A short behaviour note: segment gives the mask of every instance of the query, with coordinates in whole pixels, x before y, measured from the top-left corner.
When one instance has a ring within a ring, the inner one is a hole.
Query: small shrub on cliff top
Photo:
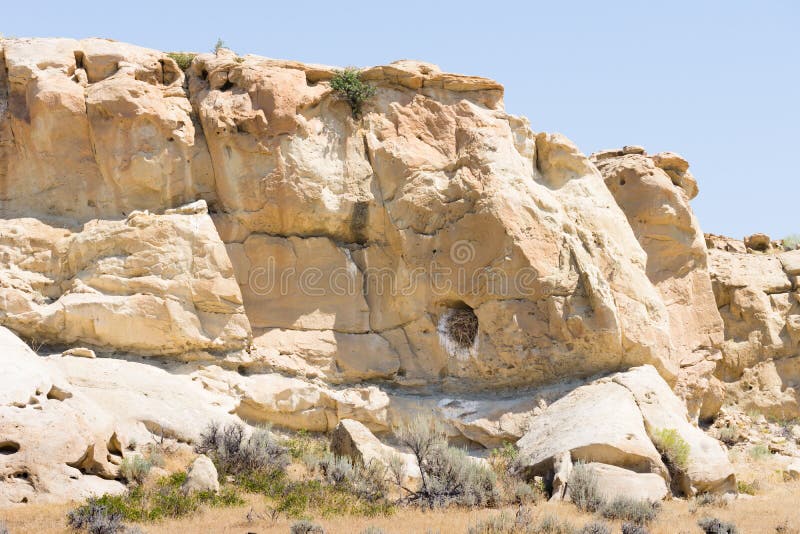
[[[214,46],[213,50],[216,54],[217,53],[222,49],[223,49],[227,48],[227,44],[221,39],[223,38],[218,38]]]
[[[190,68],[192,62],[196,55],[197,54],[189,53],[172,52],[167,54],[167,56],[174,60],[178,66],[181,70],[185,71]]]
[[[789,250],[793,250],[797,249],[800,244],[800,234],[792,234],[782,239],[782,243],[783,247]]]
[[[353,118],[360,118],[362,111],[362,106],[365,101],[375,95],[376,91],[375,87],[362,81],[360,71],[354,67],[349,67],[342,71],[336,71],[330,83],[331,87],[337,94],[341,98],[347,101],[350,106]]]

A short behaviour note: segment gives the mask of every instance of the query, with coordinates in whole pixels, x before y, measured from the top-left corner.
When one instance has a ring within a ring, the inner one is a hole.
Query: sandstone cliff
[[[67,495],[84,473],[83,492],[114,479],[114,466],[130,440],[158,432],[189,443],[208,420],[229,417],[317,431],[331,431],[341,419],[357,419],[374,432],[388,432],[406,415],[427,407],[445,421],[454,440],[490,447],[522,438],[530,427],[548,421],[548,406],[576,388],[592,398],[610,387],[627,400],[632,424],[650,461],[632,466],[669,478],[650,441],[658,423],[676,426],[698,449],[685,491],[731,488],[732,474],[723,452],[696,435],[691,422],[714,417],[723,403],[747,377],[769,382],[773,397],[746,401],[767,408],[779,401],[797,408],[797,398],[785,390],[800,337],[795,255],[763,256],[709,249],[688,202],[699,192],[685,160],[671,152],[649,156],[636,146],[586,157],[563,135],[533,132],[526,119],[505,113],[502,86],[489,79],[443,73],[434,65],[406,60],[364,70],[361,77],[378,89],[358,121],[329,85],[335,68],[221,52],[196,56],[184,72],[168,54],[102,39],[20,39],[0,41],[0,268],[0,322],[48,357],[39,359],[4,330],[3,366],[32,378],[0,405],[0,430],[14,429],[15,451],[0,460],[0,498],[8,502]],[[67,442],[55,455],[29,435],[58,416],[83,421],[60,431]],[[638,397],[637,380],[669,408],[649,412]],[[102,358],[87,359],[60,353],[70,346],[92,347]],[[587,460],[631,467],[630,458],[594,457],[583,448]],[[533,467],[575,447],[565,441]],[[638,367],[608,383],[592,379]],[[768,270],[754,277],[751,261]],[[191,426],[182,410],[192,408]]]

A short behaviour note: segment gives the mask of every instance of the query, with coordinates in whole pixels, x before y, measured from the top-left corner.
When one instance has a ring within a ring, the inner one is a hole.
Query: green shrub
[[[621,525],[622,534],[650,534],[647,528],[642,525],[638,525],[634,523],[626,522]]]
[[[690,448],[689,444],[673,429],[657,429],[653,434],[653,443],[662,455],[669,468],[682,472],[686,470],[688,463]]]
[[[221,39],[223,38],[218,38],[214,46],[213,51],[213,52],[218,53],[220,50],[228,48],[226,43]]]
[[[784,248],[791,250],[797,249],[800,244],[800,234],[792,234],[787,236],[782,239],[782,244]]]
[[[612,534],[612,527],[608,523],[601,521],[592,521],[586,524],[579,532],[579,534]]]
[[[124,458],[120,465],[119,472],[120,474],[126,481],[138,484],[142,484],[151,470],[153,465],[151,461],[139,454],[135,454]]]
[[[706,517],[699,520],[698,524],[705,534],[738,534],[738,530],[735,524],[710,517]]]
[[[757,461],[761,461],[769,457],[771,453],[770,452],[768,447],[762,444],[751,447],[748,451],[748,454],[752,459]]]
[[[109,507],[102,503],[100,499],[90,498],[86,504],[68,513],[67,520],[69,527],[75,530],[80,530],[88,532],[90,534],[116,534],[121,532],[125,529],[122,523],[122,514],[116,511],[109,510]]]
[[[180,69],[184,71],[188,70],[197,54],[177,52],[167,53],[167,56],[174,60]]]
[[[565,520],[563,521],[553,515],[547,515],[531,530],[535,534],[575,534],[577,530],[573,524]]]
[[[129,521],[153,521],[165,518],[181,517],[193,512],[203,505],[218,507],[236,506],[245,503],[236,491],[228,487],[223,487],[219,493],[209,492],[199,492],[186,495],[180,488],[186,479],[186,473],[177,473],[160,479],[154,488],[136,486],[123,495],[104,495],[96,499],[91,499],[85,504],[70,513],[70,517],[91,517],[94,509],[102,508],[107,515]]]
[[[570,498],[579,510],[589,512],[596,512],[603,506],[603,498],[599,491],[596,475],[582,463],[578,462],[574,466],[568,482]]]
[[[306,520],[302,520],[293,524],[290,529],[290,534],[325,534],[325,531],[323,527],[319,525]]]
[[[316,465],[317,460],[321,459],[328,450],[328,443],[326,439],[313,437],[307,430],[299,430],[290,437],[284,440],[282,444],[287,448],[289,453],[294,460],[303,460],[305,463],[309,458],[313,461],[308,462],[311,466]]]
[[[718,430],[718,439],[727,446],[731,446],[735,445],[738,440],[739,434],[738,429],[735,425],[733,426],[727,426]]]
[[[659,502],[643,500],[636,500],[629,498],[619,496],[603,504],[600,510],[601,515],[609,519],[615,519],[633,522],[636,524],[645,524],[655,519],[660,511],[661,506]]]
[[[397,430],[397,436],[402,443],[410,448],[416,459],[420,469],[422,488],[413,495],[414,500],[422,501],[432,507],[446,506],[452,504],[466,506],[491,506],[499,502],[499,495],[496,485],[496,475],[491,469],[471,459],[464,450],[448,446],[445,432],[439,422],[429,417],[419,416]]]
[[[362,107],[365,101],[374,96],[376,92],[375,87],[362,81],[360,71],[352,67],[348,67],[341,71],[335,71],[330,83],[331,87],[337,94],[341,98],[348,102],[350,106],[353,118],[359,118],[362,113]]]
[[[211,458],[217,469],[220,480],[224,480],[226,476],[247,473],[261,473],[279,470],[283,470],[289,463],[289,457],[287,449],[280,445],[268,428],[258,428],[249,433],[243,424],[233,423],[223,426],[213,421],[201,435],[200,442],[196,448],[198,453],[205,454]]]
[[[750,495],[754,495],[758,492],[760,484],[757,480],[751,482],[747,482],[742,480],[737,480],[737,489],[738,493]]]
[[[468,534],[521,534],[534,532],[532,511],[527,507],[520,506],[513,518],[508,512],[502,512],[479,521],[474,525],[469,526],[468,530]]]

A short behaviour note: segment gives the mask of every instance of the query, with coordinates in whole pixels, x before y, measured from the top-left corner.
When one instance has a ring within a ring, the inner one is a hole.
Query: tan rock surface
[[[596,478],[599,493],[609,500],[620,497],[638,500],[661,501],[670,493],[665,480],[660,476],[653,473],[639,473],[611,465],[599,463],[588,463],[583,466]]]
[[[538,416],[533,419],[526,433],[517,443],[520,450],[521,465],[528,476],[545,475],[552,469],[554,459],[566,451],[571,452],[572,461],[597,462],[624,467],[640,473],[654,472],[664,477],[669,476],[658,452],[648,436],[636,401],[628,389],[616,383],[607,380],[579,387],[549,406]]]
[[[696,185],[688,190],[683,180],[688,172],[688,162],[676,154],[667,152],[649,156],[641,154],[615,155],[593,158],[602,174],[609,189],[625,214],[639,242],[647,255],[647,275],[658,290],[668,309],[671,341],[680,359],[679,390],[689,405],[694,417],[701,411],[704,395],[724,337],[723,323],[716,304],[709,277],[707,249],[704,236],[688,202],[696,195]]]
[[[250,331],[230,261],[209,217],[204,213],[189,215],[152,215],[136,212],[123,221],[91,221],[79,229],[51,226],[34,219],[0,219],[0,300],[0,323],[37,342],[68,344],[83,343],[109,350],[131,351],[141,354],[181,354],[193,351],[229,351],[247,347]]]
[[[684,403],[680,400],[652,367],[642,366],[613,376],[613,381],[623,386],[632,394],[641,413],[648,433],[653,440],[659,431],[674,430],[689,446],[688,461],[684,472],[687,480],[683,485],[683,492],[688,496],[704,492],[733,492],[736,488],[735,476],[726,450],[719,441],[708,435],[690,422]]]

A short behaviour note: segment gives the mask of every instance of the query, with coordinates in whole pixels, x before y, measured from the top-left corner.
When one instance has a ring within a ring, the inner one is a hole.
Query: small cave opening
[[[439,323],[439,327],[440,335],[444,338],[443,342],[449,353],[454,353],[471,350],[475,345],[479,328],[479,323],[478,319],[472,307],[463,302],[459,301],[454,303],[450,303],[440,318]]]
[[[0,441],[0,455],[11,455],[17,453],[20,449],[19,443],[8,440]]]

